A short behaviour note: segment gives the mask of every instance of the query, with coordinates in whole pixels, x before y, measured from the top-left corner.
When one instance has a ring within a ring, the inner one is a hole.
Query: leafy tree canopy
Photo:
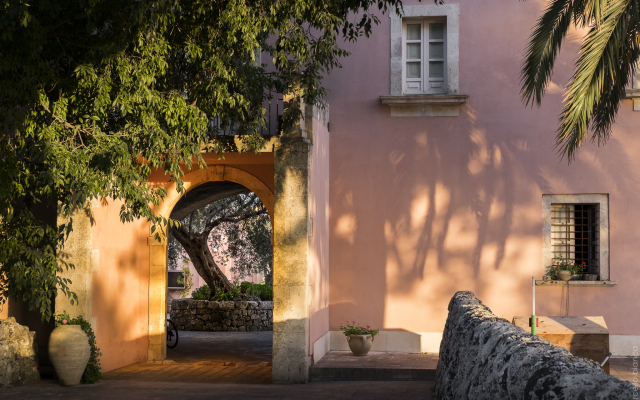
[[[591,131],[591,140],[603,145],[609,137],[625,90],[630,81],[640,54],[640,43],[638,32],[640,25],[640,1],[634,0],[550,0],[547,7],[531,34],[522,71],[522,95],[525,102],[540,104],[553,70],[555,60],[570,27],[589,28],[588,33],[584,39],[577,58],[574,73],[567,86],[565,101],[556,138],[556,146],[561,154],[566,155],[569,161],[575,158],[576,151]]]
[[[379,21],[371,12],[401,9],[401,0],[182,0],[7,0],[0,2],[0,196],[0,304],[9,296],[25,302],[48,319],[51,314],[51,300],[60,288],[69,295],[66,282],[55,274],[66,265],[55,256],[73,224],[56,227],[37,219],[33,212],[37,207],[58,205],[60,215],[70,215],[93,199],[117,199],[123,202],[119,217],[125,222],[144,217],[156,226],[174,225],[153,214],[152,206],[164,197],[166,189],[148,183],[149,172],[160,167],[182,192],[183,169],[205,166],[200,153],[203,149],[220,153],[227,150],[225,142],[215,136],[220,128],[210,122],[215,118],[234,127],[243,139],[243,150],[260,147],[264,140],[255,129],[266,121],[262,102],[273,91],[286,93],[292,90],[291,71],[301,71],[301,93],[307,103],[314,103],[326,93],[321,84],[322,75],[339,65],[339,58],[348,54],[338,46],[343,38],[353,41],[370,34],[372,25]],[[273,61],[272,69],[254,61],[259,50]],[[283,119],[285,128],[299,112],[293,108],[285,110]]]

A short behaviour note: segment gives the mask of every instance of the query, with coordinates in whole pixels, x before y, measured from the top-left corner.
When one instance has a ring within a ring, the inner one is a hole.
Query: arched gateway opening
[[[240,190],[249,190],[258,196],[268,211],[273,230],[273,328],[272,377],[274,383],[297,383],[308,381],[309,365],[323,356],[330,349],[329,314],[329,148],[328,111],[302,105],[304,110],[300,125],[274,139],[259,153],[228,153],[223,161],[215,154],[202,154],[209,167],[187,172],[183,177],[189,200],[177,210],[176,206],[182,198],[167,181],[162,169],[149,175],[149,182],[168,187],[168,198],[154,210],[161,215],[171,218],[172,212],[199,206],[215,199],[207,196],[226,196]],[[92,202],[74,215],[74,229],[65,246],[65,255],[77,267],[73,270],[59,272],[61,276],[72,280],[71,290],[78,294],[78,303],[71,306],[62,294],[56,302],[56,312],[68,311],[72,316],[81,315],[90,317],[103,356],[102,363],[104,372],[143,362],[160,362],[166,358],[166,308],[168,272],[167,243],[156,239],[150,232],[148,223],[141,219],[124,225],[120,219],[121,202],[106,200]],[[59,225],[66,222],[59,217]]]
[[[157,212],[164,217],[180,220],[193,211],[211,202],[242,193],[253,192],[258,196],[267,209],[272,225],[274,221],[274,195],[267,185],[253,175],[238,168],[223,165],[210,167],[190,172],[183,177],[187,191],[182,195],[178,194],[174,187],[169,187],[169,195],[158,208]],[[158,361],[166,359],[166,301],[168,262],[166,240],[160,243],[151,234],[148,241],[149,247],[150,266],[149,287],[149,344],[148,355],[150,361]]]

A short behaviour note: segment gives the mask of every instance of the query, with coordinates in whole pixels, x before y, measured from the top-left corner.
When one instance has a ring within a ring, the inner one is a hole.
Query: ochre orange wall
[[[149,229],[148,224],[138,220],[131,223],[121,224],[119,216],[121,202],[108,201],[93,209],[95,223],[93,227],[93,248],[99,251],[99,270],[93,274],[93,314],[97,319],[97,330],[96,334],[97,344],[102,352],[101,364],[104,372],[137,362],[147,361],[149,255],[147,241]]]
[[[131,223],[121,224],[119,216],[121,203],[109,201],[94,205],[93,248],[99,251],[99,271],[93,274],[93,312],[97,319],[97,343],[103,353],[101,364],[104,372],[134,363],[147,361],[149,318],[148,317],[149,275],[149,249],[147,242],[150,230],[149,224],[139,220]],[[217,155],[205,155],[208,165],[223,165],[232,166],[254,175],[273,191],[273,155],[269,153],[247,153],[245,154],[227,154],[225,160],[218,160]],[[160,170],[150,175],[150,182],[161,182],[166,179]]]

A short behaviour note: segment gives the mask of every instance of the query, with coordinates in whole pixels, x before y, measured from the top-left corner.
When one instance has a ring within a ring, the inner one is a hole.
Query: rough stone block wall
[[[273,331],[273,303],[269,301],[260,302],[246,301],[223,301],[219,302],[213,301],[186,299],[172,300],[170,318],[178,330],[193,331]]]
[[[0,388],[30,384],[39,382],[38,362],[37,355],[34,345],[35,332],[29,331],[28,327],[17,324],[15,318],[11,317],[5,320],[0,320]]]
[[[535,336],[501,318],[497,317],[470,292],[456,292],[449,305],[449,312],[441,344],[437,373],[436,394],[438,399],[472,399],[477,400],[492,399],[632,399],[638,396],[632,384],[607,375],[595,361],[571,355],[566,349],[554,346],[547,340]]]

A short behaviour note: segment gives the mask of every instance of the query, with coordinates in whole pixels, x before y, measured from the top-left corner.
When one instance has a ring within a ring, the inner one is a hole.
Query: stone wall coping
[[[634,388],[633,384],[606,374],[597,361],[573,355],[563,348],[551,345],[549,341],[526,331],[493,314],[472,292],[463,291],[455,293],[448,307],[449,312],[442,339],[436,376],[436,398],[443,399],[470,398],[476,400],[513,399],[532,398],[600,399],[619,400],[633,398]]]

